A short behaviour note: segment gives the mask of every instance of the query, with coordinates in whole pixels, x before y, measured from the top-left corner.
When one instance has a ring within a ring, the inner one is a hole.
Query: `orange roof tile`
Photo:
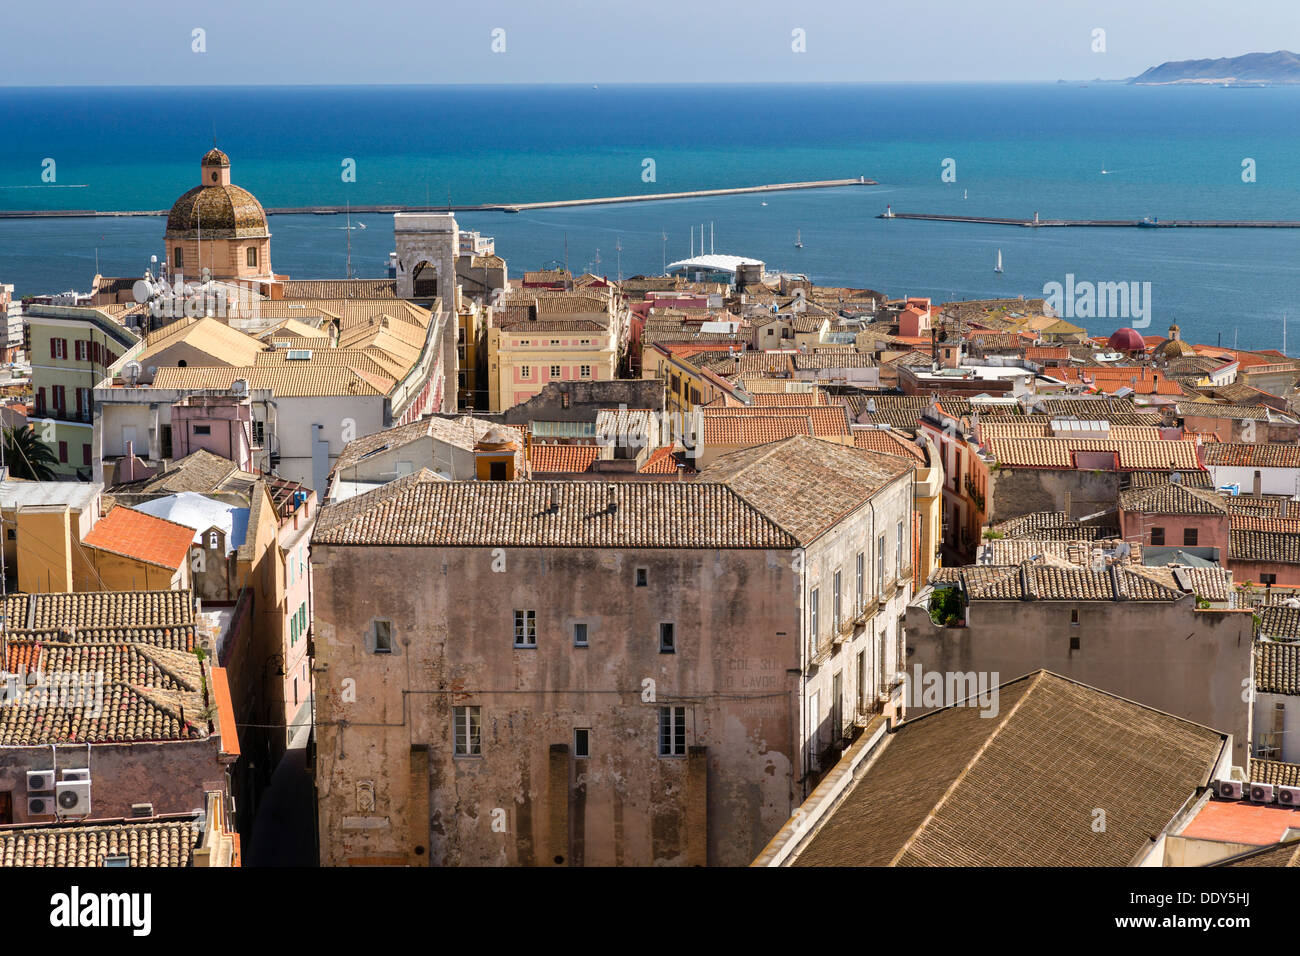
[[[194,534],[191,528],[120,505],[113,509],[94,526],[84,540],[84,544],[105,551],[174,570],[179,568],[186,562]]]
[[[587,471],[595,460],[599,458],[600,448],[594,445],[551,444],[532,444],[530,452],[532,465],[534,473],[579,473]]]
[[[1300,811],[1241,802],[1212,800],[1203,807],[1181,832],[1181,837],[1257,845],[1269,845],[1279,842],[1288,828],[1300,828]]]
[[[1163,471],[1171,469],[1201,471],[1195,442],[1179,440],[1139,441],[1110,439],[1027,438],[989,438],[986,445],[996,460],[1006,466],[1075,469],[1075,452],[1116,452],[1118,470],[1148,470]]]

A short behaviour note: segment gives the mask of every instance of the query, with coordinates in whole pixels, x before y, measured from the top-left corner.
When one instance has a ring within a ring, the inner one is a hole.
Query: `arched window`
[[[219,535],[215,530],[209,533],[208,548],[215,551],[219,546]]]

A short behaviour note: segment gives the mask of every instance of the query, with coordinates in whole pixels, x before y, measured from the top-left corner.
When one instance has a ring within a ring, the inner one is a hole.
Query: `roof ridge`
[[[944,793],[887,865],[893,868],[921,835],[924,830],[933,820],[971,770],[1009,721],[1042,681],[1047,671],[1041,668],[1033,675],[1030,685],[1000,721],[951,783]]]

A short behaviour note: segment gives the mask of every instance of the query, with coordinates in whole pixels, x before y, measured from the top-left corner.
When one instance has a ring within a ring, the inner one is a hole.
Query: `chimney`
[[[608,494],[609,496],[606,510],[607,514],[613,515],[617,510],[617,502],[613,488],[610,488]]]
[[[1257,498],[1262,497],[1262,481],[1261,470],[1255,469],[1253,476],[1253,484],[1252,495]]]

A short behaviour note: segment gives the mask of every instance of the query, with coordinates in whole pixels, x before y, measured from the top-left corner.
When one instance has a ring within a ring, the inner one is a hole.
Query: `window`
[[[184,260],[182,247],[178,246],[173,249],[173,257],[172,266],[176,271],[184,267]]]
[[[90,444],[83,443],[82,450],[83,466],[90,466],[93,464]]]
[[[885,539],[886,536],[882,534],[878,537],[876,560],[876,589],[878,598],[884,598],[884,579]]]
[[[374,644],[374,653],[392,653],[392,622],[388,620],[375,620],[373,624]]]
[[[857,709],[859,713],[866,714],[868,697],[867,690],[867,671],[866,650],[858,652],[857,661]]]
[[[674,624],[669,622],[662,622],[659,626],[659,647],[660,653],[675,653],[675,631]]]
[[[1276,573],[1271,573],[1265,572],[1260,574],[1260,583],[1266,585],[1272,585],[1276,584]]]
[[[573,642],[576,647],[588,647],[588,625],[585,623],[575,623],[573,626]]]
[[[246,250],[246,264],[250,267],[256,267],[258,264],[258,251],[256,247],[251,247]]]
[[[643,567],[637,567],[635,573],[635,587],[646,587],[648,584],[648,569]]]
[[[521,366],[521,379],[531,379],[531,367],[526,365]]]
[[[833,626],[837,634],[841,623],[841,571],[835,570],[833,577],[833,597],[832,601],[833,617]]]
[[[861,612],[864,606],[864,574],[865,554],[860,552],[857,556],[856,561],[856,609]]]
[[[813,639],[813,645],[816,646],[817,641],[819,634],[819,588],[813,588],[810,594],[809,605],[809,622],[810,632]]]
[[[66,441],[58,441],[58,458],[61,463],[68,463],[68,445]]]
[[[211,434],[211,425],[194,425],[193,428],[195,435],[207,436]]]
[[[904,522],[901,520],[897,522],[896,531],[896,552],[895,575],[900,577],[904,566]]]
[[[7,529],[7,539],[12,541],[16,539],[16,529]]]
[[[454,708],[454,756],[481,756],[481,727],[480,706],[460,706]]]
[[[1070,613],[1070,621],[1071,625],[1077,626],[1079,623],[1079,611],[1076,609],[1072,609]]]
[[[582,346],[591,346],[591,339],[584,339],[579,341]]]
[[[219,534],[215,531],[209,532],[208,543],[208,548],[211,550],[216,550],[219,545]]]
[[[550,374],[551,378],[559,378],[561,375],[561,366],[552,365],[550,368]]]
[[[586,728],[577,728],[574,732],[574,756],[578,758],[586,758],[590,756],[590,729]]]
[[[580,368],[580,378],[590,378],[592,370],[590,365],[581,365]]]
[[[1070,647],[1071,651],[1080,649],[1080,637],[1077,635],[1072,635],[1070,638]]]
[[[514,647],[536,647],[536,623],[535,618],[536,612],[532,610],[514,610]]]
[[[686,708],[682,706],[664,706],[659,708],[659,756],[684,756],[686,752]]]
[[[1163,527],[1152,527],[1150,533],[1150,543],[1154,546],[1163,546],[1165,543],[1165,531]]]
[[[77,361],[85,361],[87,357],[86,354],[86,341],[82,340],[74,340],[74,356]]]
[[[1196,546],[1198,543],[1198,529],[1194,528],[1184,528],[1183,544],[1187,546]]]
[[[257,446],[263,446],[265,434],[265,426],[264,422],[255,419],[252,423],[252,436],[253,444]]]

